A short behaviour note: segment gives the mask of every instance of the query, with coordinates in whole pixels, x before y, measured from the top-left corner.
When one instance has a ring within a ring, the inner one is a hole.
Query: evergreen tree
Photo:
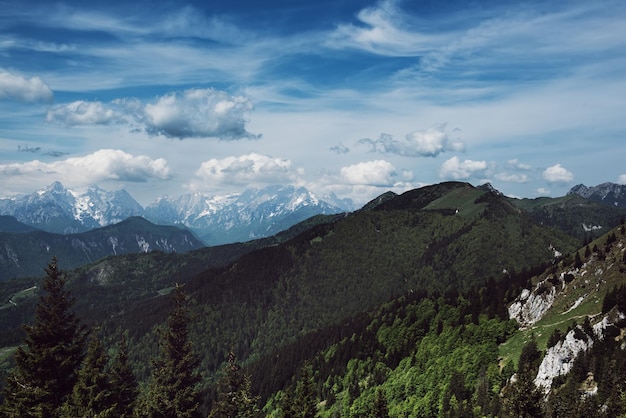
[[[76,383],[78,370],[84,356],[84,349],[87,333],[79,318],[70,311],[74,301],[65,288],[65,274],[59,270],[55,256],[45,269],[46,275],[41,286],[46,293],[40,297],[36,310],[34,324],[23,327],[26,334],[24,345],[18,348],[15,357],[16,365],[7,378],[4,390],[4,401],[2,409],[4,416],[18,416],[57,417],[60,409]]]
[[[152,362],[152,375],[148,390],[138,410],[139,416],[177,418],[191,418],[200,416],[199,408],[201,403],[201,398],[198,385],[202,377],[195,371],[200,362],[193,351],[189,336],[189,314],[187,304],[187,298],[181,287],[177,285],[173,297],[175,305],[167,320],[167,325],[161,336],[161,350],[160,357]]]
[[[377,387],[376,391],[373,405],[368,418],[389,418],[389,414],[388,409],[387,400],[383,391],[381,387]]]
[[[72,392],[62,410],[63,416],[88,417],[102,417],[117,416],[112,414],[114,403],[111,381],[106,369],[108,358],[104,350],[98,337],[94,335],[90,339],[83,364],[78,374],[78,380]]]
[[[259,398],[252,395],[250,391],[251,382],[249,375],[243,375],[241,368],[236,362],[236,356],[231,348],[228,357],[228,363],[226,367],[226,373],[219,383],[219,389],[218,400],[212,409],[210,416],[212,418],[253,418],[259,416],[260,412],[258,405]]]
[[[509,414],[518,417],[538,417],[542,416],[542,397],[541,393],[534,383],[534,377],[537,371],[541,357],[541,353],[538,349],[534,334],[530,341],[524,345],[521,352],[515,381],[511,383],[506,395],[506,406]]]
[[[317,403],[315,393],[315,389],[313,377],[313,369],[310,363],[307,361],[301,369],[299,378],[296,385],[293,402],[293,407],[294,417],[303,418],[315,418],[317,411]]]
[[[123,334],[118,346],[118,351],[114,362],[111,367],[110,374],[112,389],[112,394],[114,402],[114,407],[112,411],[113,416],[121,418],[132,416],[135,403],[139,392],[137,380],[128,362],[128,350],[125,333]]]

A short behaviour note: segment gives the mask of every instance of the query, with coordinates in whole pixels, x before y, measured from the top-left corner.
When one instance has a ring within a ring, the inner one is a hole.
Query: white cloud
[[[283,184],[296,182],[302,170],[294,169],[290,160],[272,157],[256,153],[252,153],[245,155],[228,157],[221,159],[213,159],[203,162],[195,174],[200,180],[200,182],[193,181],[189,186],[192,190],[202,190],[208,186],[213,189],[217,188],[222,185],[245,185],[246,187],[279,183]]]
[[[373,161],[361,162],[356,164],[340,168],[340,176],[345,184],[358,185],[385,186],[392,186],[395,182],[398,174],[394,166],[386,160],[375,160]]]
[[[486,161],[478,161],[468,160],[460,161],[458,157],[454,156],[443,163],[440,169],[440,173],[439,174],[442,179],[465,180],[484,173],[488,166]]]
[[[514,169],[519,170],[527,171],[531,170],[532,167],[530,165],[521,163],[516,159],[512,159],[507,161],[507,166]]]
[[[538,195],[545,196],[546,196],[550,195],[551,191],[548,189],[542,188],[538,188],[536,191]]]
[[[55,106],[48,110],[46,117],[47,122],[61,123],[67,126],[92,125],[107,125],[113,123],[122,123],[124,120],[124,115],[120,110],[115,110],[110,106],[98,101],[89,102],[81,100],[66,104]]]
[[[544,170],[543,175],[544,180],[550,183],[565,183],[573,181],[574,177],[573,173],[561,166],[561,164],[557,164]]]
[[[391,153],[411,157],[435,157],[441,153],[448,151],[464,151],[464,144],[457,138],[453,138],[445,131],[445,124],[431,126],[426,131],[421,130],[412,132],[406,135],[403,140],[395,140],[392,135],[386,134],[381,134],[378,140],[374,140],[366,138],[358,142],[372,145],[372,150],[376,150],[382,153]]]
[[[227,140],[245,138],[252,139],[260,137],[246,130],[247,117],[254,107],[248,98],[240,96],[233,97],[224,92],[211,89],[190,89],[180,92],[173,92],[158,98],[154,103],[143,104],[137,99],[117,99],[108,103],[80,101],[55,106],[48,111],[46,118],[47,122],[55,122],[68,126],[93,125],[126,124],[135,129],[141,126],[149,135],[162,135],[172,138],[198,138],[211,137]]]
[[[623,174],[618,177],[618,183],[624,185],[626,185],[626,174]]]
[[[339,172],[327,173],[313,182],[306,184],[307,187],[321,195],[332,192],[340,196],[350,196],[358,204],[362,204],[388,191],[399,193],[425,185],[414,181],[414,173],[409,170],[396,169],[394,165],[385,160],[371,160],[342,167]]]
[[[419,54],[441,43],[441,39],[445,37],[440,34],[434,35],[416,31],[414,27],[416,18],[412,16],[408,16],[396,6],[394,1],[387,0],[380,2],[375,6],[362,9],[357,15],[360,25],[346,24],[339,25],[326,42],[328,46],[336,48],[354,48],[363,49],[373,53],[389,56],[411,56]]]
[[[0,68],[0,99],[6,98],[29,102],[40,101],[51,101],[53,97],[52,90],[38,77],[33,77],[29,79],[19,74],[13,74]]]
[[[21,178],[27,178],[33,182],[48,182],[51,176],[67,185],[86,185],[105,181],[144,182],[153,178],[164,180],[170,178],[169,168],[166,160],[162,158],[154,159],[144,155],[136,156],[127,153],[121,150],[109,149],[102,149],[90,154],[80,157],[74,157],[52,162],[44,162],[37,160],[22,163],[0,164],[0,172],[2,176],[17,181]]]
[[[233,97],[223,92],[212,89],[190,89],[180,93],[171,93],[158,99],[156,103],[146,105],[144,110],[146,129],[150,134],[161,134],[168,137],[180,138],[195,137],[215,137],[226,140],[244,138],[257,138],[257,136],[246,131],[245,127],[247,114],[253,109],[252,103],[245,97]]]
[[[502,172],[504,173],[499,173],[495,175],[495,178],[500,181],[506,182],[519,183],[526,183],[529,179],[527,175],[522,173],[506,173]]]

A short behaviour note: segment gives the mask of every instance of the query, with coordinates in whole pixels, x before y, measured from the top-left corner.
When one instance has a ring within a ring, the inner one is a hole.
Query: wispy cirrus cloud
[[[10,99],[28,102],[50,102],[53,98],[53,93],[49,86],[38,77],[33,77],[29,78],[21,74],[10,72],[0,68],[0,100],[5,99]]]
[[[246,131],[247,118],[253,107],[251,100],[241,96],[231,96],[224,92],[212,89],[190,89],[180,92],[175,92],[159,97],[153,102],[144,104],[138,99],[119,99],[106,103],[95,101],[79,101],[55,106],[48,111],[46,121],[67,126],[124,124],[134,129],[142,129],[150,135],[161,135],[172,138],[199,138],[212,137],[224,140],[244,139],[256,139],[261,136]]]

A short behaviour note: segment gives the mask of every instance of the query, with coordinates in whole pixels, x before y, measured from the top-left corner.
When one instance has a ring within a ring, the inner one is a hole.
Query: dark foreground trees
[[[175,292],[173,297],[175,305],[167,321],[166,327],[161,336],[161,350],[160,357],[153,361],[152,377],[147,391],[139,405],[139,415],[149,417],[176,417],[180,418],[200,416],[201,395],[198,387],[202,377],[196,371],[199,361],[193,350],[189,336],[189,311],[187,305],[187,297],[180,286],[176,286]]]
[[[3,416],[16,417],[54,417],[59,415],[59,410],[73,389],[77,379],[77,374],[84,355],[84,350],[87,333],[85,326],[81,324],[79,318],[70,311],[74,301],[65,288],[65,276],[58,268],[57,259],[53,258],[45,270],[46,274],[42,284],[45,294],[41,296],[37,306],[34,324],[30,326],[23,326],[26,333],[23,346],[19,347],[15,356],[16,366],[7,378],[4,390],[4,402],[1,409]]]

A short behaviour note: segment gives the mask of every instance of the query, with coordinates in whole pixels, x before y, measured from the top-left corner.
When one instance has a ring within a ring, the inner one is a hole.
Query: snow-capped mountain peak
[[[253,239],[272,235],[312,216],[320,214],[331,214],[355,210],[352,200],[347,199],[341,200],[332,195],[327,198],[321,198],[303,187],[274,185],[259,189],[247,189],[240,193],[221,195],[211,195],[199,193],[185,194],[177,197],[163,196],[144,209],[126,190],[107,191],[95,185],[79,189],[67,189],[59,182],[55,182],[29,195],[0,199],[0,215],[11,215],[22,223],[55,233],[69,233],[80,232],[120,222],[132,216],[142,216],[157,224],[182,225],[192,230],[208,244],[212,245]]]

